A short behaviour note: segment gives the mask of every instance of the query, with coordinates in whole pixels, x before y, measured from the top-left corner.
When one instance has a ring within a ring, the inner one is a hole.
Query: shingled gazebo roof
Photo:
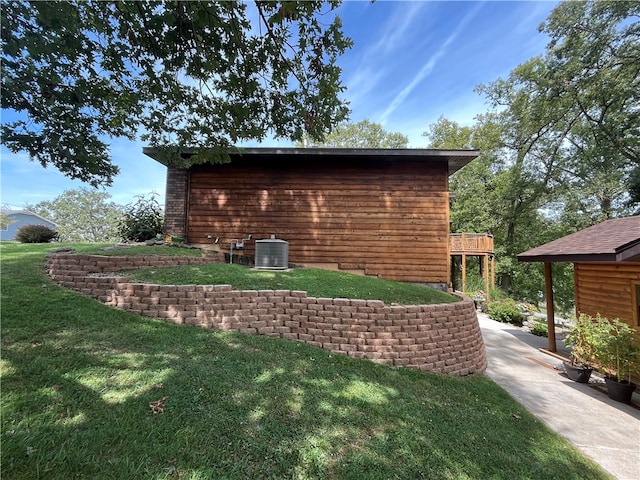
[[[571,263],[584,262],[613,262],[640,261],[640,216],[633,216],[623,218],[611,219],[522,253],[517,257],[519,261],[528,262],[567,262]]]

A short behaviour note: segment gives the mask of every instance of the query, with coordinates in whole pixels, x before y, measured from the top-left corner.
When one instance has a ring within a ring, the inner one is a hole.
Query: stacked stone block
[[[126,277],[114,273],[135,268],[207,263],[213,260],[203,257],[108,257],[73,255],[54,255],[49,259],[49,273],[56,282],[114,307],[148,317],[161,319],[170,322],[220,330],[230,330],[251,334],[258,334],[298,341],[334,352],[385,364],[411,367],[451,375],[465,375],[484,372],[486,365],[486,355],[473,301],[466,298],[456,303],[433,305],[390,306],[379,300],[309,297],[305,291],[277,290],[235,290],[229,285],[160,285],[133,283]]]

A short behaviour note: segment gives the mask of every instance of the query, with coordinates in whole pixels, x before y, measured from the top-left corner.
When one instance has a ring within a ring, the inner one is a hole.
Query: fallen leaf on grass
[[[149,403],[149,406],[152,410],[153,415],[156,415],[163,412],[164,410],[164,401],[168,398],[166,397],[161,398],[161,399],[154,402]]]
[[[174,458],[168,462],[167,473],[167,474],[171,476],[175,474],[177,470],[177,458]]]

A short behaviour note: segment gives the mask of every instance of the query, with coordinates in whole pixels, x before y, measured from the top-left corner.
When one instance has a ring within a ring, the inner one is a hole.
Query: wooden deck
[[[455,271],[455,257],[461,257],[460,263],[462,276],[461,281],[460,291],[466,292],[467,262],[467,257],[478,257],[480,261],[480,274],[483,278],[485,287],[485,292],[487,295],[490,289],[495,286],[494,240],[492,235],[485,233],[480,234],[476,233],[456,233],[449,236],[449,252],[451,260],[451,284],[456,288]]]
[[[484,234],[472,233],[456,233],[454,234],[450,234],[449,241],[450,254],[455,255],[467,254],[470,255],[494,254],[494,241],[493,236],[485,233]]]

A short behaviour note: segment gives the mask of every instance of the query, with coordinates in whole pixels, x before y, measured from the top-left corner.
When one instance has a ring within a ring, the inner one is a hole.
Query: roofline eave
[[[518,255],[516,259],[520,262],[539,263],[607,263],[624,261],[618,258],[618,255],[612,253],[610,254],[579,254],[557,255]]]
[[[362,157],[378,157],[402,159],[423,159],[427,157],[433,161],[439,161],[446,162],[450,176],[479,156],[479,150],[467,149],[422,149],[414,148],[392,149],[362,148],[337,148],[315,147],[300,148],[294,147],[231,147],[229,153],[233,155],[305,155],[317,157],[337,157],[341,156]],[[163,165],[168,166],[168,161],[158,158],[158,147],[143,147],[143,153]],[[186,158],[195,153],[194,149],[182,149],[181,155]]]

